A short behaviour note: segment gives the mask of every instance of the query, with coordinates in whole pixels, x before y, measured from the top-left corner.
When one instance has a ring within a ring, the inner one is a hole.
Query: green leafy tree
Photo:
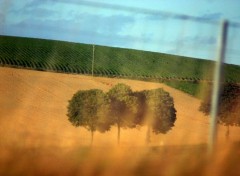
[[[226,133],[226,137],[229,138],[229,132],[230,134],[229,127],[232,126],[240,126],[240,86],[236,84],[229,84],[231,83],[222,85],[223,89],[220,94],[219,103],[218,122],[220,124],[224,124],[227,128]],[[206,90],[205,97],[202,102],[200,106],[199,110],[205,113],[205,115],[209,115],[209,114],[211,110],[211,99],[212,89],[211,91],[212,86],[210,85],[208,89]]]
[[[146,113],[148,118],[146,119],[148,126],[148,127],[146,140],[148,144],[150,142],[150,138],[151,128],[153,133],[157,134],[161,133],[165,134],[174,127],[174,124],[176,120],[176,110],[174,107],[174,103],[173,99],[168,92],[167,92],[160,88],[157,89],[149,90],[142,92],[145,94],[146,98]]]
[[[146,113],[147,110],[146,99],[145,91],[137,91],[130,94],[135,97],[136,97],[136,102],[137,100],[136,106],[137,110],[133,117],[134,117],[133,120],[133,124],[134,122],[135,127],[144,125]]]
[[[85,128],[91,132],[91,145],[93,141],[93,139],[94,131],[99,130],[100,132],[104,132],[110,130],[110,125],[106,120],[105,115],[108,109],[108,106],[107,99],[103,91],[96,89],[92,89],[90,90],[83,90],[79,91],[73,95],[72,99],[69,101],[68,110],[67,117],[68,115],[68,119],[75,127],[81,126]]]
[[[134,115],[137,111],[137,101],[136,97],[132,95],[132,91],[130,87],[124,84],[117,84],[108,91],[107,94],[109,102],[109,119],[111,119],[111,123],[117,125],[118,133],[118,145],[120,141],[120,132],[122,127],[131,127],[131,128],[136,126],[134,120]]]

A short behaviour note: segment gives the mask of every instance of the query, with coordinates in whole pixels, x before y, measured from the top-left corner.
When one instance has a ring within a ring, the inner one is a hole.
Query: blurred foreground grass
[[[207,151],[207,145],[204,144],[200,145],[163,146],[157,147],[148,146],[144,147],[125,147],[121,146],[113,148],[109,147],[89,147],[67,148],[45,147],[47,148],[20,148],[1,146],[0,149],[0,175],[83,175],[102,175],[106,176],[111,175],[122,175],[126,176],[131,175],[182,175],[239,175],[240,173],[239,165],[240,161],[240,142],[236,142],[223,145],[219,145],[213,155],[208,158]]]

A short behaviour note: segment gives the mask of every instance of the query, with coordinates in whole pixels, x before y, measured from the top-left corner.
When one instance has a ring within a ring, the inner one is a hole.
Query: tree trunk
[[[150,124],[149,123],[147,127],[146,138],[146,144],[149,144],[151,142],[151,138],[150,140],[151,136],[150,134],[151,132]]]
[[[230,128],[228,124],[227,126],[227,130],[225,136],[226,134],[226,139],[228,142],[230,133]]]
[[[117,126],[118,128],[118,146],[120,143],[120,124],[118,122]]]
[[[94,131],[92,130],[91,130],[91,147],[93,144]]]

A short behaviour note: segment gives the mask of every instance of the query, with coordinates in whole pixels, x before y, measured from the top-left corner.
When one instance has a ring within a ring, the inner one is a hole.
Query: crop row
[[[0,57],[0,65],[2,66],[6,66],[24,68],[37,70],[44,71],[52,71],[65,73],[86,74],[90,74],[92,73],[90,68],[82,67],[80,65],[76,67],[72,66],[68,66],[60,64],[48,63],[32,61],[20,60],[13,59]],[[138,73],[133,74],[132,72],[126,73],[128,72],[120,72],[116,70],[110,69],[100,68],[96,68],[98,69],[94,69],[94,75],[102,76],[117,77],[126,77],[135,79],[146,80],[168,81],[176,81],[191,82],[195,83],[200,82],[211,82],[211,80],[205,80],[197,78],[191,77],[184,77],[164,76],[158,76],[143,74],[136,74]]]
[[[204,80],[208,82],[212,80],[212,71],[214,67],[214,63],[210,61],[189,58],[181,56],[177,56],[166,54],[119,48],[100,46],[95,46],[94,61],[94,74],[96,75],[117,76],[143,79],[154,79],[169,80],[184,81],[197,82],[201,80]],[[9,65],[22,67],[41,70],[49,70],[61,72],[72,73],[91,74],[93,51],[93,46],[86,44],[79,44],[66,42],[36,39],[14,37],[0,36],[0,57],[2,65]],[[235,82],[240,82],[240,66],[226,65],[225,68],[226,81]]]
[[[90,70],[85,68],[79,67],[70,67],[60,64],[52,64],[40,62],[32,61],[17,60],[6,58],[0,58],[0,64],[3,66],[8,66],[25,68],[30,69],[45,71],[52,71],[70,73],[90,74]]]

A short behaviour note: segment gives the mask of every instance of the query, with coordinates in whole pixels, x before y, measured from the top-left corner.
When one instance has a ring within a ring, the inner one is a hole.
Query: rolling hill
[[[129,49],[101,46],[95,45],[94,56],[94,76],[120,77],[150,81],[165,82],[169,85],[195,96],[198,92],[199,82],[211,82],[212,78],[212,72],[214,68],[214,62],[210,61],[179,56],[161,53],[142,51]],[[0,36],[0,66],[6,66],[15,67],[38,70],[79,74],[91,74],[93,53],[93,45],[50,40],[28,38],[4,36]],[[225,64],[225,82],[238,83],[240,82],[240,66]]]
[[[68,102],[77,91],[97,88],[107,92],[114,84],[123,83],[131,86],[132,90],[137,91],[147,89],[164,88],[174,99],[174,105],[177,111],[177,119],[175,123],[175,127],[165,135],[153,135],[152,142],[153,145],[185,145],[202,144],[207,142],[209,123],[209,118],[202,113],[198,109],[200,105],[200,100],[180,91],[161,83],[155,83],[133,80],[114,78],[93,77],[81,75],[75,75],[36,71],[23,69],[5,68],[0,68],[0,108],[0,146],[30,147],[47,146],[70,147],[90,145],[90,132],[80,127],[77,128],[71,125],[66,115]],[[144,126],[139,129],[122,129],[121,144],[127,146],[132,145],[137,146],[141,146],[145,145],[146,127]],[[113,127],[110,132],[102,133],[96,132],[94,139],[94,145],[99,146],[106,146],[117,145],[117,128]],[[240,129],[239,127],[231,127],[230,140],[238,142]],[[219,125],[219,141],[225,141],[226,126]]]

